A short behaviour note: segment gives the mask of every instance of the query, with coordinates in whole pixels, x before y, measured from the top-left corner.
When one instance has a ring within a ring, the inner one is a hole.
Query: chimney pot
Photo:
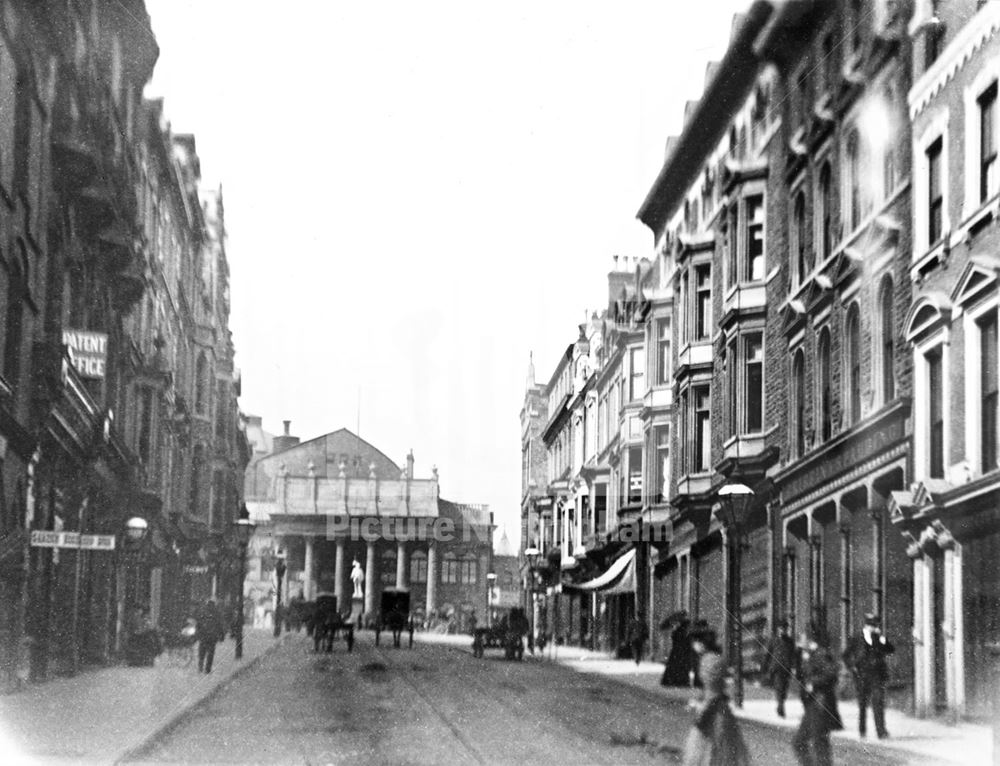
[[[284,435],[286,436],[290,435],[290,420],[285,420],[283,421],[284,429]]]

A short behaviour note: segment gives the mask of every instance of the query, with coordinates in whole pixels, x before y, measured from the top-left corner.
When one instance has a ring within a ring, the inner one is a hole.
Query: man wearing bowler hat
[[[777,631],[769,643],[762,669],[762,675],[769,680],[774,689],[777,706],[777,716],[785,718],[785,704],[789,683],[796,671],[797,653],[794,640],[789,633],[787,620],[781,618],[776,625]]]
[[[889,736],[885,726],[885,687],[888,677],[886,657],[894,652],[894,647],[881,632],[879,617],[874,613],[865,614],[864,626],[861,632],[852,636],[843,655],[844,662],[853,674],[857,694],[859,714],[859,733],[861,737],[866,737],[867,707],[871,704],[877,735],[881,740]]]

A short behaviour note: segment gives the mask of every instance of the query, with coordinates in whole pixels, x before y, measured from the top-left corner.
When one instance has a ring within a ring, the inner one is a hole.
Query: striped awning
[[[629,593],[634,593],[636,589],[635,556],[637,551],[633,548],[613,562],[606,571],[594,579],[581,583],[563,583],[563,592],[570,591],[600,592],[604,594]]]

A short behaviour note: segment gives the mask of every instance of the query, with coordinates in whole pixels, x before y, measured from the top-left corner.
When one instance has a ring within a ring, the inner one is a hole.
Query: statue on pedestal
[[[365,578],[365,574],[358,560],[354,558],[350,575],[350,579],[354,587],[352,598],[357,599],[363,598],[363,583]]]

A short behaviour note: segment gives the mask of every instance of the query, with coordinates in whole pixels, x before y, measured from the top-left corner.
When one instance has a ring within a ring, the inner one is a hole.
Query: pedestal
[[[364,601],[363,597],[353,597],[351,600],[351,610],[349,620],[353,625],[357,626],[362,624],[362,619],[364,612]]]

